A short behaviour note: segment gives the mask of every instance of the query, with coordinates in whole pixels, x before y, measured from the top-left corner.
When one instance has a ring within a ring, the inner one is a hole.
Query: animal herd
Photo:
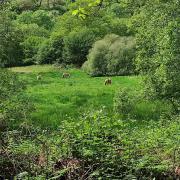
[[[111,78],[107,78],[109,79],[105,79],[104,84],[105,85],[111,85],[112,83],[112,82]],[[66,73],[66,72],[62,74],[62,78],[70,78],[71,77],[70,73]],[[42,76],[39,72],[39,75],[38,73],[36,77],[38,81],[42,80]]]

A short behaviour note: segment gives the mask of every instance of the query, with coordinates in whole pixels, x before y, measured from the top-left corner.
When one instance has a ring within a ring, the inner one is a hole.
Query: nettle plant
[[[10,135],[10,142],[8,146],[9,153],[13,154],[12,158],[16,164],[16,173],[20,173],[17,177],[25,175],[28,177],[61,178],[69,179],[88,178],[100,178],[119,179],[132,177],[141,178],[149,177],[154,178],[164,177],[164,173],[171,175],[180,161],[179,157],[179,138],[178,134],[179,130],[179,117],[177,117],[172,120],[162,119],[158,122],[152,121],[143,121],[140,123],[136,120],[118,120],[117,117],[108,117],[105,111],[102,109],[98,111],[84,113],[79,119],[66,118],[60,127],[54,131],[46,129],[42,131],[42,130],[35,127],[27,137],[22,139],[20,136]],[[20,157],[22,161],[18,161]]]
[[[31,103],[29,103],[29,100],[26,95],[22,93],[25,87],[24,83],[19,80],[17,75],[5,69],[0,69],[0,78],[1,76],[0,83],[0,105],[1,123],[3,130],[7,129],[5,127],[12,129],[11,128],[14,126],[16,126],[20,123],[18,122],[23,122],[23,120],[27,119],[29,112],[31,112],[32,108]]]

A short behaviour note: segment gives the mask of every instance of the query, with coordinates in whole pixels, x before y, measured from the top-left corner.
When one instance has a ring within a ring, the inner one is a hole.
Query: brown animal
[[[111,85],[112,84],[112,80],[109,78],[105,80],[104,84],[107,85]]]
[[[70,74],[68,73],[63,73],[62,78],[70,78]]]

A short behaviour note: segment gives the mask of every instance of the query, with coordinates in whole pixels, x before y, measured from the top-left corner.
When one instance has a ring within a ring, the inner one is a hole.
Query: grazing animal
[[[107,85],[111,85],[112,84],[112,80],[109,78],[105,80],[104,84]]]
[[[63,73],[62,78],[70,78],[70,74],[68,73]]]
[[[42,76],[39,74],[38,73],[37,78],[38,81],[42,79]]]

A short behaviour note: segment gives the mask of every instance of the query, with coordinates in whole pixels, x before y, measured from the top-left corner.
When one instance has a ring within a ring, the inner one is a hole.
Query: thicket
[[[25,86],[23,82],[21,82],[16,74],[4,69],[0,69],[0,116],[1,132],[7,129],[11,130],[19,125],[19,123],[23,123],[24,120],[29,120],[27,119],[29,112],[30,114],[32,106],[30,102],[29,104],[28,96],[24,93],[23,92],[25,88]]]
[[[117,35],[113,34],[103,37],[105,38],[96,42],[95,43],[89,53],[88,57],[88,61],[83,65],[83,69],[93,76],[112,75],[127,75],[134,74],[135,72],[135,66],[134,62],[135,56],[135,41],[133,37],[121,37]]]
[[[6,153],[12,160],[5,164],[5,169],[10,171],[2,171],[4,176],[9,177],[15,175],[19,178],[48,179],[70,179],[89,178],[96,179],[100,178],[104,179],[126,179],[155,178],[159,179],[176,177],[174,170],[180,161],[179,156],[180,151],[178,146],[179,142],[179,117],[174,117],[170,120],[162,119],[158,122],[154,121],[142,121],[141,123],[135,120],[123,121],[114,117],[108,117],[103,109],[99,111],[86,113],[77,120],[70,118],[64,120],[58,130],[51,131],[47,129],[42,132],[38,127],[34,128],[28,127],[26,129],[26,138],[21,139],[22,129],[15,133],[8,134],[7,139],[8,144]]]
[[[134,15],[132,19],[132,27],[136,29],[137,45],[137,56],[136,61],[137,67],[140,71],[145,77],[145,82],[149,96],[164,99],[169,99],[172,103],[177,113],[179,111],[179,107],[180,89],[179,82],[180,84],[180,63],[179,58],[180,50],[179,52],[180,38],[180,33],[179,28],[180,20],[179,22],[180,10],[180,1],[160,1],[158,2],[154,1],[149,2],[140,9],[140,13]]]
[[[25,85],[18,79],[17,75],[4,69],[0,69],[0,122],[0,157],[1,155],[0,162],[0,178],[4,178],[3,174],[1,173],[5,172],[5,177],[6,175],[6,171],[12,171],[9,169],[13,160],[11,158],[9,153],[8,155],[8,146],[9,142],[7,141],[8,137],[8,135],[15,132],[15,131],[18,132],[18,128],[23,127],[27,127],[28,125],[28,120],[30,112],[32,112],[33,108],[33,106],[30,102],[27,95],[23,92]],[[22,134],[21,137],[23,137]]]

